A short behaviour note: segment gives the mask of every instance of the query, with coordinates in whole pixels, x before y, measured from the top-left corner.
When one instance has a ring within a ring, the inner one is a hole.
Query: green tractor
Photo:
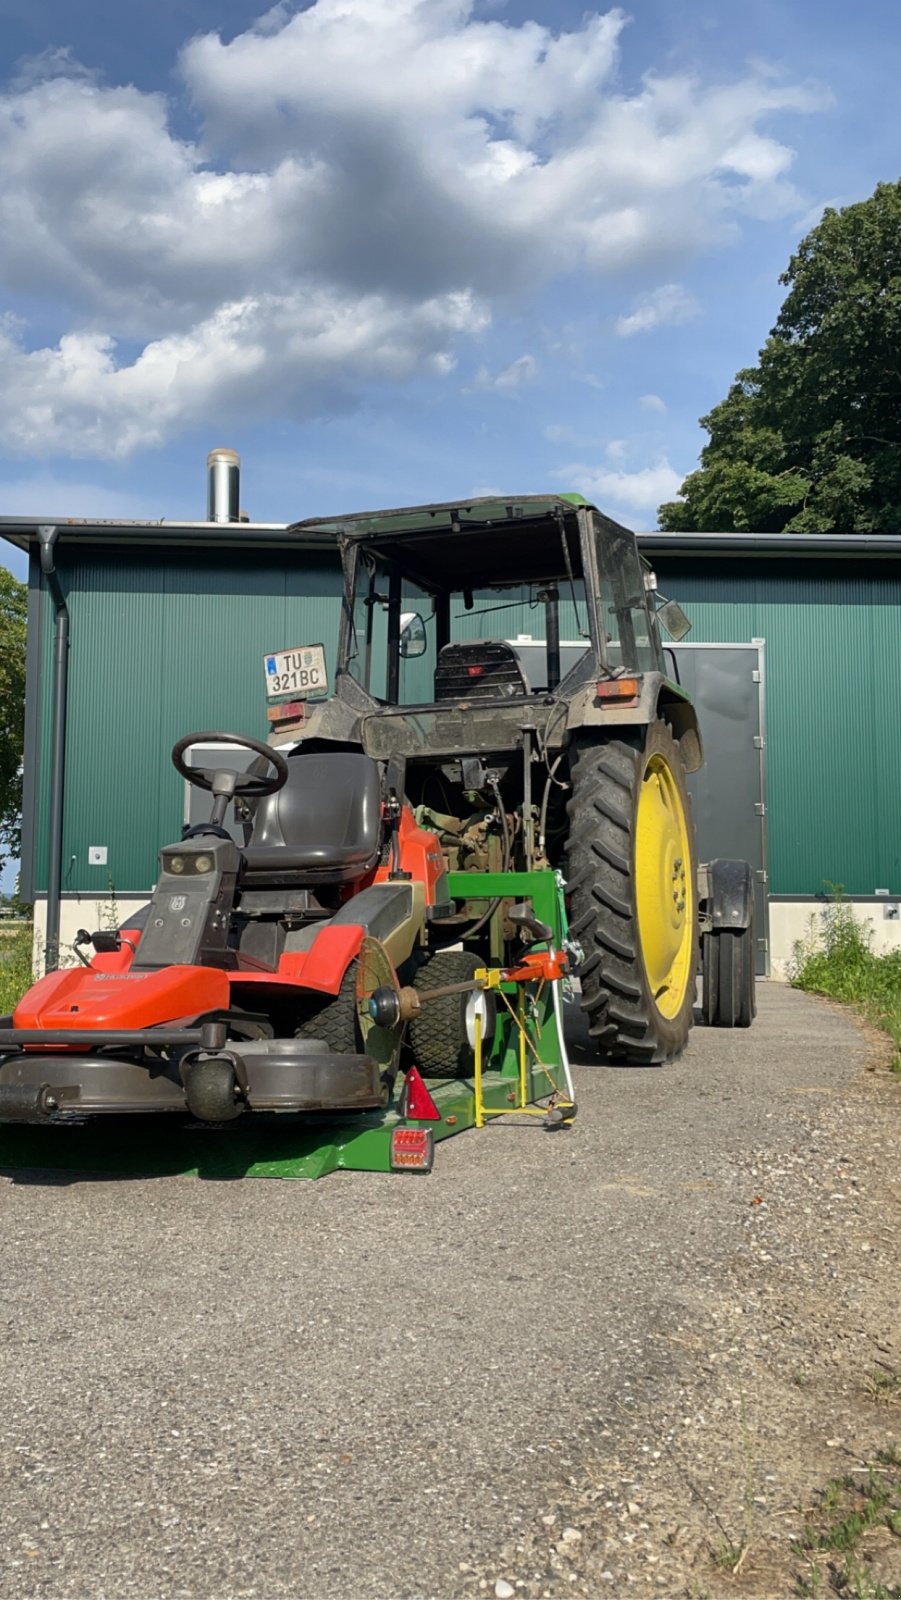
[[[677,640],[690,625],[678,606],[661,600],[632,533],[577,496],[528,496],[436,505],[300,523],[296,530],[338,543],[344,567],[344,599],[337,667],[330,690],[322,647],[313,645],[266,658],[272,746],[365,752],[380,765],[392,804],[410,803],[421,826],[436,834],[448,872],[473,874],[557,870],[565,881],[572,943],[590,1035],[601,1059],[651,1065],[682,1052],[693,1021],[698,971],[702,970],[704,1019],[713,1026],[749,1026],[756,1011],[752,873],[746,863],[720,860],[699,867],[686,776],[703,765],[701,734],[693,704],[679,684],[675,655],[661,641],[661,626]],[[429,907],[422,983],[437,987],[475,959],[501,961],[516,931],[506,925],[504,904],[478,917],[474,908]]]

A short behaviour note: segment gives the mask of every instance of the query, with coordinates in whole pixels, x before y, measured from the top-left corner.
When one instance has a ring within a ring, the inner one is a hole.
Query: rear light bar
[[[392,1170],[408,1170],[428,1173],[432,1170],[434,1155],[434,1138],[431,1130],[423,1130],[402,1126],[394,1129],[391,1136],[390,1151],[390,1166]]]

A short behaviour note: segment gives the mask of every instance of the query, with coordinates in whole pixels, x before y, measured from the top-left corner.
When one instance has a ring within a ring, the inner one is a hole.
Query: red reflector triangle
[[[441,1115],[417,1067],[412,1065],[406,1074],[404,1094],[404,1115],[410,1119],[434,1121],[441,1119]]]

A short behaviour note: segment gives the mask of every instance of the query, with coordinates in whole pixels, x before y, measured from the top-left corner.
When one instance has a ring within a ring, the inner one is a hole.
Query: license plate
[[[328,694],[328,678],[326,669],[324,645],[316,644],[267,654],[264,659],[267,695],[271,699],[283,696],[305,697],[322,696]]]

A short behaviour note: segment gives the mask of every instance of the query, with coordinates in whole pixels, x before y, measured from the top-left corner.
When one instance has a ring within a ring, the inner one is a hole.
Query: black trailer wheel
[[[586,957],[579,970],[583,1011],[587,1014],[590,1032],[601,1058],[649,1065],[676,1057],[685,1046],[692,1023],[698,956],[697,872],[694,827],[679,748],[667,724],[657,720],[648,727],[644,740],[578,741],[572,750],[569,813],[568,872],[572,936],[581,944]]]
[[[424,1001],[420,1013],[409,1023],[408,1038],[415,1064],[425,1077],[470,1077],[474,1067],[474,1009],[479,1005],[482,1016],[482,1036],[487,1050],[494,1033],[495,1019],[494,997],[490,993],[477,990],[474,984],[471,990]],[[453,984],[471,982],[477,969],[485,964],[471,953],[464,951],[447,951],[434,954],[418,969],[414,981],[414,988],[425,991]]]
[[[334,996],[325,996],[312,1002],[309,1010],[296,1029],[296,1036],[314,1038],[324,1042],[332,1054],[356,1053],[361,1049],[360,1032],[356,994],[356,963],[352,962],[344,976],[338,993]]]
[[[724,1028],[749,1028],[756,1015],[756,941],[753,919],[748,928],[741,930],[717,929],[704,934],[702,944],[702,1006],[705,1023],[709,1026]]]

